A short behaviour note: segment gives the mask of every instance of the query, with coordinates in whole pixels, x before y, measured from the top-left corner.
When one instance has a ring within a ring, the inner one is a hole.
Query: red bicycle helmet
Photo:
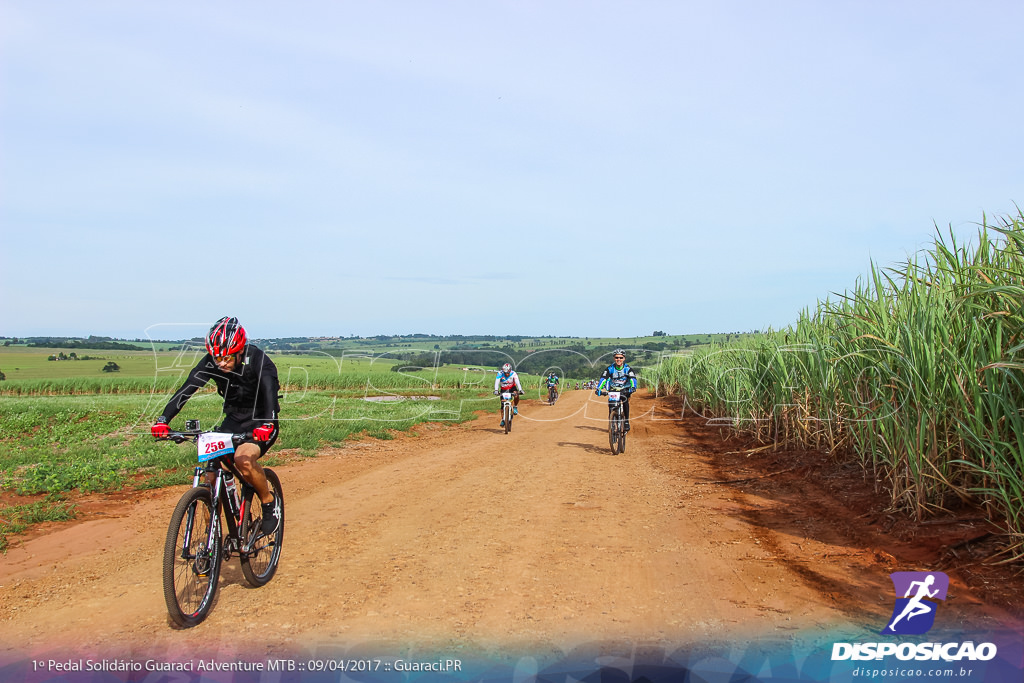
[[[237,318],[225,316],[216,322],[211,328],[206,337],[206,349],[214,358],[230,355],[241,352],[245,348],[247,341],[246,333]]]

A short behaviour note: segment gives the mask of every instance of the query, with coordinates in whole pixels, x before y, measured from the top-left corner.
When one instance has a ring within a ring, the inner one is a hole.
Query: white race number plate
[[[231,433],[217,433],[211,432],[200,435],[198,442],[198,454],[199,462],[205,462],[220,456],[228,455],[234,452],[234,448]]]

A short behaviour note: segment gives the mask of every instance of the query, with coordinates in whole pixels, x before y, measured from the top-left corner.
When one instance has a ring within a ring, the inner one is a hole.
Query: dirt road
[[[604,404],[590,392],[568,392],[553,406],[525,400],[512,434],[504,434],[491,414],[461,425],[429,425],[390,441],[364,441],[277,466],[286,493],[287,519],[284,552],[278,576],[264,589],[248,589],[235,559],[225,565],[218,602],[207,622],[184,631],[169,626],[161,590],[161,553],[168,517],[184,487],[85,499],[80,522],[52,526],[13,547],[0,562],[0,653],[6,660],[64,650],[99,655],[176,654],[209,650],[213,642],[224,651],[253,649],[263,656],[306,648],[455,650],[565,652],[587,644],[627,642],[639,647],[662,647],[749,635],[785,637],[842,628],[878,632],[892,608],[891,570],[938,569],[939,548],[923,548],[920,539],[899,538],[881,515],[860,515],[840,482],[823,482],[820,473],[741,453],[693,420],[679,420],[677,405],[637,395],[627,453],[613,457],[607,447]],[[1010,594],[980,591],[967,573],[950,572],[954,584],[941,616],[945,624],[979,628],[1017,623]],[[978,530],[960,523],[965,538]]]

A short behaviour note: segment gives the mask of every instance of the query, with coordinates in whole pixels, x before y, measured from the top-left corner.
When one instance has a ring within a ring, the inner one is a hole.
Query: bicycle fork
[[[207,535],[206,543],[197,550],[196,554],[191,554],[189,550],[192,544],[193,535],[195,529],[196,514],[198,503],[189,508],[186,517],[186,528],[181,547],[180,556],[182,560],[192,561],[193,570],[197,576],[205,576],[209,573],[212,563],[211,548],[216,547],[215,542],[220,532],[217,514],[212,515]],[[201,564],[205,559],[205,565]]]

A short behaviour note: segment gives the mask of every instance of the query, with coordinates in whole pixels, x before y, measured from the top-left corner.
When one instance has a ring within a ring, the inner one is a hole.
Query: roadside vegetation
[[[0,550],[7,546],[7,536],[41,520],[74,516],[74,507],[59,497],[72,493],[160,487],[187,483],[196,456],[193,445],[153,441],[148,429],[195,360],[168,353],[149,357],[148,373],[128,356],[117,360],[127,368],[116,377],[54,377],[0,382],[4,396],[0,403],[0,491],[8,502],[0,504]],[[344,447],[347,442],[369,438],[387,439],[422,422],[455,423],[473,419],[479,411],[496,412],[497,402],[492,395],[493,369],[437,367],[423,369],[382,358],[348,357],[341,359],[322,354],[275,356],[282,380],[282,436],[268,458],[268,465],[281,457],[307,457],[326,447]],[[171,425],[181,429],[185,419],[199,419],[204,427],[213,427],[220,419],[222,402],[211,385],[198,393]],[[540,395],[541,377],[524,375],[525,386]],[[73,361],[60,361],[44,367],[72,367]],[[18,497],[46,497],[26,504]],[[23,356],[15,367],[32,366]],[[34,355],[45,357],[48,349],[39,349]]]
[[[196,453],[188,444],[156,443],[149,434],[150,424],[202,354],[202,340],[154,343],[147,352],[141,340],[122,341],[94,337],[82,340],[42,338],[0,340],[0,491],[7,503],[0,503],[0,548],[6,547],[7,536],[41,520],[74,516],[74,506],[60,497],[78,493],[179,485],[188,481]],[[347,442],[368,438],[387,439],[422,422],[453,423],[473,419],[478,411],[495,412],[499,405],[492,393],[495,368],[508,360],[516,365],[530,399],[547,397],[542,377],[550,371],[558,372],[565,388],[597,376],[604,356],[617,346],[632,348],[631,359],[638,368],[645,358],[653,365],[661,361],[662,349],[676,350],[735,337],[731,334],[670,337],[660,332],[647,338],[599,339],[501,337],[449,338],[423,336],[272,341],[265,344],[278,369],[282,387],[283,434],[268,459],[311,456],[324,447],[344,447]],[[199,392],[171,425],[182,428],[185,419],[199,419],[204,427],[212,427],[220,420],[221,402],[211,384]]]
[[[128,488],[140,489],[187,483],[196,457],[194,445],[154,441],[148,431],[153,419],[161,409],[168,395],[128,394],[5,397],[0,403],[0,488],[10,496],[64,495],[73,492],[107,491]],[[287,422],[277,445],[267,459],[272,465],[282,450],[289,449],[290,457],[312,456],[322,447],[343,447],[347,441],[369,438],[387,439],[422,422],[473,420],[475,411],[492,408],[493,401],[482,402],[472,390],[433,392],[436,398],[372,401],[342,393],[309,390],[286,395],[284,418]],[[50,503],[28,508],[17,502],[0,506],[0,548],[6,547],[6,536],[42,518],[40,507],[73,515],[73,508],[56,508]],[[205,428],[218,424],[221,414],[221,400],[213,390],[197,394],[171,426],[182,429],[185,419],[199,419]]]
[[[777,448],[814,449],[858,463],[890,492],[893,505],[923,518],[936,511],[954,509],[963,501],[984,506],[993,520],[1004,524],[1009,541],[1007,560],[1024,560],[1024,270],[1024,214],[980,224],[975,241],[965,245],[939,231],[932,246],[898,267],[881,268],[871,263],[869,276],[840,297],[803,312],[795,325],[734,344],[716,345],[667,360],[658,379],[658,391],[681,394],[688,409]]]

